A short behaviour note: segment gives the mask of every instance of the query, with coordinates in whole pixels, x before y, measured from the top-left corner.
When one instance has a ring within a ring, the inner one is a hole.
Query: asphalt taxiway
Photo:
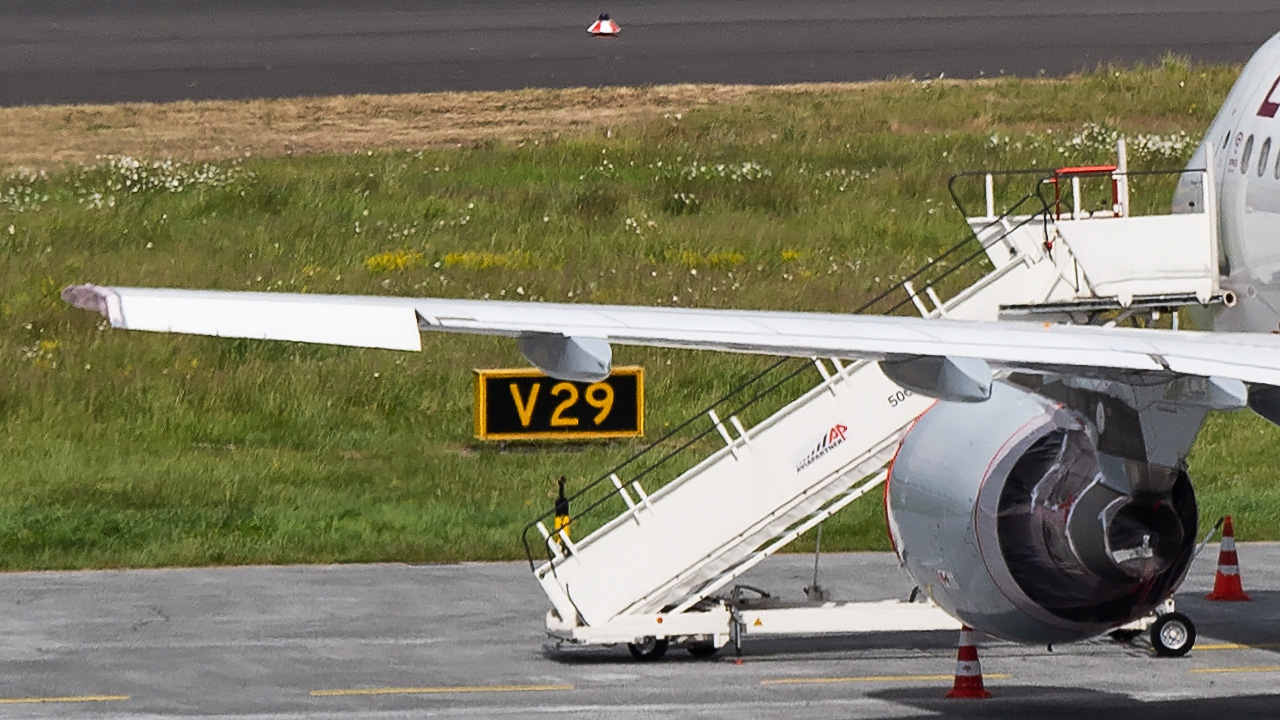
[[[645,0],[614,5],[566,0],[368,0],[356,3],[339,0],[42,0],[38,2],[0,0],[0,105],[144,101],[677,83],[784,83],[881,79],[891,76],[1057,75],[1094,67],[1103,62],[1157,61],[1169,51],[1207,62],[1241,63],[1280,27],[1280,7],[1272,0],[986,0],[978,3],[949,0],[807,0],[801,3],[766,0]],[[601,9],[612,10],[623,31],[617,38],[591,38],[584,32]]]
[[[866,718],[1003,715],[1012,717],[1077,718],[1104,711],[1127,719],[1199,717],[1228,710],[1251,718],[1280,715],[1280,544],[1241,544],[1240,563],[1251,603],[1209,603],[1202,599],[1212,582],[1216,553],[1211,546],[1197,562],[1177,601],[1199,626],[1200,642],[1185,659],[1156,659],[1142,640],[1126,646],[1105,639],[1047,649],[983,640],[980,654],[994,698],[982,701],[944,701],[955,666],[955,632],[747,640],[740,664],[729,650],[710,660],[697,660],[674,647],[660,663],[635,663],[623,647],[556,650],[541,633],[545,602],[526,564],[376,565],[25,573],[0,575],[0,717],[383,718],[553,717]],[[903,596],[911,585],[886,553],[824,555],[820,580],[838,599],[868,600]],[[772,557],[748,582],[796,599],[813,578],[811,556]]]

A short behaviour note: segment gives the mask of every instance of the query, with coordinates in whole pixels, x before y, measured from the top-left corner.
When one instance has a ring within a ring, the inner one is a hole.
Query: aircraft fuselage
[[[1207,318],[1215,331],[1280,332],[1280,116],[1280,33],[1256,51],[1228,95],[1187,168],[1205,168],[1211,150],[1218,206],[1221,288],[1234,293],[1238,302],[1232,307],[1219,307]],[[1174,212],[1199,212],[1193,205],[1199,196],[1198,180],[1185,175],[1174,201]]]

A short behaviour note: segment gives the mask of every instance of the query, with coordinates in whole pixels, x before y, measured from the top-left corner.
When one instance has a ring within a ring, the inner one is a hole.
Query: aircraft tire
[[[1180,657],[1185,655],[1193,648],[1196,638],[1196,630],[1193,622],[1186,615],[1176,612],[1160,615],[1150,628],[1151,643],[1156,654],[1161,657]]]

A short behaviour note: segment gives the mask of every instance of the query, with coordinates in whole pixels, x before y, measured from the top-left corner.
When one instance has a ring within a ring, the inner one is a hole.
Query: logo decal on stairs
[[[845,441],[848,429],[846,425],[836,424],[827,431],[819,442],[796,464],[796,472],[799,473]]]

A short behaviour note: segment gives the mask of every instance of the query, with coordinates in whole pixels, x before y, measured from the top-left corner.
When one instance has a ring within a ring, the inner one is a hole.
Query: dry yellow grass
[[[533,89],[503,92],[471,92],[253,100],[0,108],[0,166],[46,167],[85,162],[106,154],[203,160],[259,155],[342,153],[368,149],[417,149],[544,136],[562,132],[607,127],[667,112],[682,112],[697,106],[746,102],[760,94],[816,92],[867,87],[874,84],[811,84],[783,86],[684,85],[622,88]]]

